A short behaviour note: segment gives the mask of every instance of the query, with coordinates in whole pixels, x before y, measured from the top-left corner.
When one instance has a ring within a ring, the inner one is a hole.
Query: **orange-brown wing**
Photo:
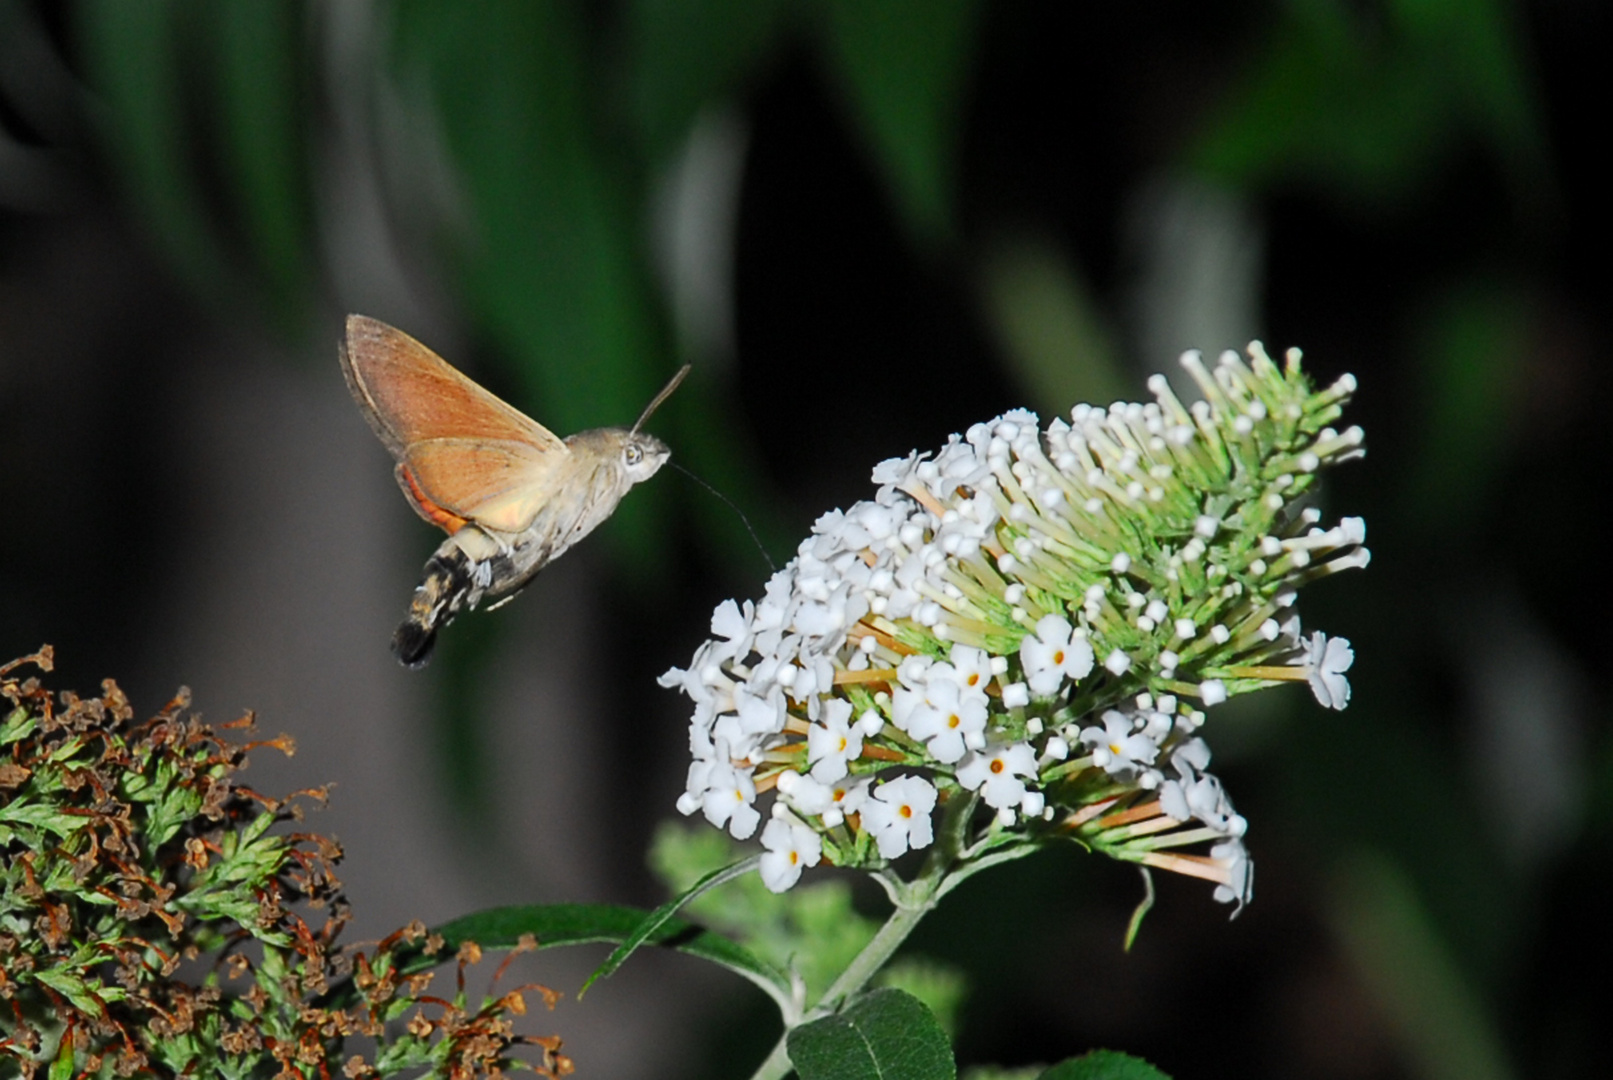
[[[355,315],[348,317],[345,348],[341,352],[343,370],[354,397],[371,426],[399,464],[398,479],[411,503],[424,518],[454,531],[437,510],[509,533],[526,527],[546,499],[556,469],[562,469],[571,451],[556,435],[463,375],[413,338],[377,320]]]
[[[555,455],[534,456],[530,445],[477,439],[442,438],[411,444],[407,462],[401,467],[408,472],[408,480],[432,502],[456,515],[501,532],[518,532],[527,527],[552,494],[556,471]],[[452,502],[439,495],[444,492],[458,493]]]

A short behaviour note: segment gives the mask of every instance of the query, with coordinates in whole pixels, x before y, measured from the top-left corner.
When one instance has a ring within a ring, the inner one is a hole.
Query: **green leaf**
[[[1194,170],[1232,186],[1257,187],[1297,177],[1356,204],[1365,196],[1388,202],[1404,196],[1435,174],[1435,165],[1463,147],[1463,136],[1475,137],[1510,175],[1515,192],[1527,203],[1549,188],[1536,95],[1526,73],[1513,21],[1499,0],[1392,0],[1369,16],[1346,5],[1312,0],[1291,0],[1265,45],[1189,157]]]
[[[855,119],[894,193],[898,207],[915,235],[930,241],[947,239],[952,232],[956,140],[962,93],[973,55],[978,6],[973,0],[888,0],[877,4],[860,0],[837,0],[825,6],[828,57],[846,92]]]
[[[1025,236],[996,240],[982,261],[980,285],[992,326],[1004,353],[1030,393],[1035,407],[1059,414],[1076,401],[1103,402],[1124,399],[1127,387],[1114,333],[1097,301],[1069,257],[1043,237]]]
[[[958,1016],[969,988],[967,978],[961,970],[953,965],[924,956],[904,954],[895,958],[876,974],[875,981],[876,986],[901,990],[919,999],[931,1012],[949,1038],[956,1034],[958,1027]]]
[[[1155,888],[1149,868],[1138,866],[1146,889],[1144,895],[1133,912],[1124,937],[1123,950],[1128,953],[1134,943],[1144,918],[1155,904]]]
[[[1474,278],[1451,287],[1427,305],[1416,328],[1423,410],[1421,448],[1405,455],[1407,520],[1432,529],[1469,528],[1493,497],[1490,487],[1507,463],[1519,427],[1509,421],[1533,371],[1530,344],[1536,332],[1534,304],[1527,292],[1510,283]]]
[[[436,930],[453,950],[465,941],[473,941],[485,948],[512,948],[524,934],[535,934],[540,948],[626,940],[647,918],[644,909],[620,905],[560,904],[503,907],[474,914],[445,924]],[[669,948],[722,965],[760,984],[781,988],[788,986],[778,971],[729,939],[679,919],[667,919],[646,939],[646,943]],[[408,971],[422,970],[428,964],[409,964]]]
[[[1095,1050],[1076,1058],[1072,1058],[1053,1066],[1042,1073],[1037,1080],[1171,1080],[1167,1075],[1141,1058],[1110,1050]]]
[[[228,277],[195,175],[187,166],[192,147],[185,129],[185,103],[181,77],[180,6],[173,0],[129,4],[118,0],[90,0],[73,8],[75,34],[89,79],[99,98],[98,124],[121,181],[145,218],[149,235],[201,295],[212,295]]]
[[[36,981],[51,988],[64,997],[77,1009],[91,1016],[98,1017],[105,1015],[104,1004],[94,988],[78,973],[63,965],[36,971],[31,977]]]
[[[755,870],[760,856],[753,856],[709,873],[687,890],[664,903],[644,918],[620,945],[585,982],[576,995],[579,1000],[595,982],[612,974],[643,944],[649,941],[682,907],[708,890]]]
[[[398,969],[408,974],[425,971],[448,961],[463,943],[472,941],[485,949],[510,949],[519,945],[523,935],[534,935],[539,949],[604,942],[617,943],[628,940],[645,923],[649,913],[639,908],[621,905],[561,904],[553,905],[520,905],[491,909],[454,920],[434,929],[444,940],[444,949],[428,956],[419,945],[398,952]],[[662,921],[643,943],[671,949],[720,965],[751,981],[784,1006],[792,1000],[789,978],[738,944],[718,934],[674,917]],[[341,1006],[357,999],[349,979],[332,991],[330,1001]]]
[[[633,0],[625,6],[624,20],[634,92],[634,107],[645,159],[652,167],[660,164],[687,135],[699,111],[710,102],[732,93],[768,54],[785,23],[786,5],[780,0]]]
[[[48,1070],[48,1080],[71,1080],[74,1074],[75,1055],[73,1038],[64,1036],[59,1042],[55,1056]]]
[[[0,746],[8,746],[26,737],[37,728],[37,719],[24,708],[18,707],[9,712],[0,728]]]
[[[88,819],[80,815],[66,813],[58,806],[50,802],[24,802],[18,801],[0,808],[0,821],[10,824],[25,825],[47,830],[61,837],[65,838],[87,827]]]
[[[917,999],[897,989],[881,989],[861,998],[839,1014],[797,1027],[788,1035],[787,1050],[801,1080],[954,1080],[956,1069],[946,1036],[932,1013]]]
[[[298,115],[306,112],[300,66],[301,44],[307,38],[306,9],[290,0],[232,0],[206,8],[214,48],[210,57],[219,113],[216,135],[232,187],[231,196],[238,205],[246,237],[283,316],[294,316],[307,286],[311,260],[308,255],[309,211],[305,180],[308,161]]]
[[[554,905],[518,905],[490,909],[456,919],[433,930],[444,939],[444,948],[429,956],[420,945],[398,950],[396,967],[405,974],[421,973],[449,961],[466,941],[490,950],[515,949],[525,935],[534,935],[539,949],[627,940],[644,922],[648,914],[642,909],[624,905],[558,904]],[[645,941],[720,965],[751,981],[782,1005],[790,1000],[790,982],[779,970],[760,960],[742,946],[718,934],[679,919],[666,919]],[[358,999],[349,978],[332,990],[326,1002],[341,1007]]]
[[[1364,851],[1343,861],[1332,891],[1331,920],[1359,976],[1381,1004],[1418,1076],[1470,1080],[1510,1080],[1515,1075],[1498,1035],[1498,1026],[1490,1008],[1463,973],[1442,931],[1423,904],[1411,879],[1397,864],[1381,854]]]

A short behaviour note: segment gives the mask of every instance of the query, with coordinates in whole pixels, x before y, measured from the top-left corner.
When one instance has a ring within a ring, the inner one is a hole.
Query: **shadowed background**
[[[985,5],[958,0],[623,0],[587,3],[0,0],[0,654],[56,645],[63,687],[116,677],[146,713],[186,683],[209,720],[251,709],[301,747],[291,762],[257,758],[251,782],[268,791],[335,781],[331,805],[311,824],[343,840],[357,939],[503,902],[660,900],[643,858],[653,824],[671,814],[686,763],[684,707],[653,676],[690,656],[717,600],[759,594],[768,567],[730,511],[670,469],[630,495],[612,521],[506,609],[460,620],[425,673],[401,670],[386,645],[437,534],[413,517],[341,380],[334,345],[349,310],[396,323],[559,433],[630,421],[679,362],[696,374],[650,425],[685,463],[743,505],[779,562],[820,512],[868,495],[871,465],[1020,404],[1050,416],[1081,400],[1132,399],[1185,348],[1301,345],[1319,381],[1354,371],[1370,453],[1324,486],[1329,512],[1366,516],[1373,567],[1306,597],[1306,622],[1353,639],[1355,700],[1341,716],[1288,689],[1223,706],[1207,733],[1260,865],[1256,903],[1231,925],[1199,884],[1169,881],[1130,956],[1119,945],[1140,885],[1129,869],[1070,853],[1041,855],[960,890],[913,942],[967,973],[959,1060],[1028,1065],[1105,1044],[1147,1056],[1178,1078],[1546,1078],[1600,1075],[1607,1039],[1613,753],[1605,688],[1609,587],[1596,562],[1608,469],[1609,227],[1605,174],[1590,167],[1613,17],[1592,0]],[[552,1019],[585,1076],[745,1076],[775,1034],[760,995],[688,961],[646,956]],[[571,992],[594,956],[542,953],[531,974]]]

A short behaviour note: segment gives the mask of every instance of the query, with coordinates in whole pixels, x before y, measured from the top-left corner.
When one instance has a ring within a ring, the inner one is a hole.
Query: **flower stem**
[[[770,1054],[753,1075],[752,1080],[781,1080],[789,1074],[793,1067],[787,1052],[787,1039],[789,1032],[788,1028],[781,1036]]]
[[[808,1023],[831,1012],[847,999],[861,990],[886,963],[921,921],[935,907],[946,874],[943,867],[929,868],[911,883],[902,884],[897,888],[895,909],[874,937],[854,959],[827,990],[814,1008],[807,1012],[801,1023]],[[770,1055],[754,1073],[751,1080],[781,1080],[793,1069],[787,1051],[788,1028],[781,1036]]]
[[[904,889],[902,899],[875,936],[827,990],[810,1016],[830,1012],[861,989],[885,964],[921,921],[934,907],[942,875],[920,877]]]

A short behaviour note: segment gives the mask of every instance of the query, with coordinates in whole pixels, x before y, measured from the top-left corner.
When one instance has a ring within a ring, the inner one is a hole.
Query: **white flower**
[[[743,684],[734,693],[734,712],[718,716],[712,725],[710,733],[713,740],[724,742],[729,746],[731,759],[747,758],[753,751],[760,749],[768,738],[782,731],[786,713],[782,689],[775,685],[763,696],[756,696]],[[691,746],[696,742],[696,732],[691,729]]]
[[[983,801],[995,810],[1020,805],[1027,793],[1026,784],[1019,778],[1034,776],[1036,772],[1036,754],[1030,744],[1021,742],[995,748],[989,753],[973,753],[957,770],[957,779],[962,786],[970,790],[981,790]]]
[[[904,458],[888,458],[876,464],[871,473],[872,483],[883,485],[898,485],[904,483],[916,467],[920,457],[918,451],[912,451]]]
[[[847,815],[861,812],[862,808],[868,799],[871,780],[865,777],[856,779],[847,778],[829,787],[831,806],[822,815],[826,825],[839,824],[839,820],[831,821],[831,815],[840,815],[840,821]]]
[[[906,731],[912,715],[916,709],[924,706],[928,672],[933,662],[928,656],[916,655],[904,659],[897,669],[899,684],[893,691],[891,707],[891,720],[898,729]]]
[[[1317,394],[1297,374],[1297,353],[1279,366],[1254,342],[1247,363],[1228,353],[1211,372],[1196,353],[1182,360],[1205,399],[1185,406],[1159,376],[1152,403],[1079,406],[1043,429],[1032,412],[1015,411],[973,426],[933,454],[912,454],[875,467],[875,498],[824,514],[755,601],[721,603],[690,663],[661,677],[692,700],[689,774],[677,805],[744,839],[762,830],[755,789],[777,783],[764,842],[763,879],[772,890],[788,889],[843,827],[854,832],[853,857],[874,847],[887,859],[934,843],[935,778],[888,772],[921,745],[926,762],[991,807],[1002,828],[1022,829],[1069,812],[1078,834],[1112,855],[1215,879],[1227,901],[1248,897],[1248,857],[1238,840],[1246,826],[1207,767],[1209,750],[1195,735],[1206,709],[1227,698],[1231,674],[1307,680],[1323,705],[1341,709],[1348,700],[1349,643],[1300,635],[1295,590],[1313,577],[1365,564],[1364,526],[1351,518],[1324,532],[1319,510],[1305,509],[1256,536],[1240,503],[1208,498],[1191,464],[1219,434],[1238,468],[1257,472],[1284,461],[1273,490],[1255,494],[1264,521],[1301,495],[1319,467],[1359,455],[1360,431],[1327,429],[1294,444],[1289,420],[1340,404],[1355,387],[1348,378]],[[1273,597],[1251,624],[1222,542],[1257,548],[1247,569]],[[1082,811],[1116,792],[1149,823],[1117,833]],[[1186,506],[1194,530],[1174,552],[1124,541],[1178,527]],[[1075,783],[1039,792],[1038,767],[1060,762]],[[987,743],[993,714],[1006,714],[1023,743]],[[1176,855],[1169,846],[1220,843],[1212,857]],[[1052,708],[1085,684],[1079,713]],[[1238,657],[1255,668],[1225,667]]]
[[[673,667],[658,677],[658,684],[664,687],[681,689],[696,705],[693,721],[708,725],[714,713],[731,709],[733,683],[722,671],[715,659],[716,643],[708,641],[698,649],[688,669]]]
[[[828,785],[790,769],[786,769],[777,777],[777,789],[789,806],[804,816],[818,816],[836,808],[835,790]]]
[[[1171,762],[1183,778],[1190,779],[1207,767],[1211,759],[1211,752],[1208,744],[1203,738],[1195,737],[1181,743],[1172,751]]]
[[[986,689],[993,677],[990,655],[982,649],[953,644],[950,654],[951,665],[955,672],[955,677],[962,692],[966,695],[977,695],[983,703],[986,699]]]
[[[882,858],[893,859],[912,849],[916,850],[929,846],[934,838],[930,815],[936,805],[937,791],[929,782],[918,776],[906,776],[881,785],[862,803],[861,818],[863,827],[874,835]]]
[[[949,764],[963,758],[969,736],[983,734],[987,721],[986,695],[965,694],[957,680],[957,674],[950,664],[936,664],[930,668],[922,705],[913,709],[908,719],[908,734],[925,742],[932,757],[940,763]]]
[[[860,727],[851,724],[852,704],[848,701],[836,698],[825,701],[820,722],[812,725],[808,730],[808,762],[812,764],[811,774],[814,779],[825,784],[840,780],[847,775],[849,761],[857,759],[861,753],[863,735]]]
[[[1094,726],[1083,729],[1080,736],[1082,742],[1094,747],[1092,754],[1094,764],[1104,768],[1110,774],[1153,764],[1158,752],[1158,745],[1143,732],[1133,733],[1131,717],[1116,710],[1108,710],[1102,715],[1103,727]]]
[[[704,806],[705,797],[710,788],[710,775],[717,762],[709,758],[697,758],[691,762],[686,779],[686,790],[679,798],[676,805],[681,814],[689,816]]]
[[[936,455],[933,463],[923,463],[919,469],[919,476],[924,478],[931,493],[939,499],[950,499],[959,486],[975,487],[990,474],[990,466],[976,454],[974,447],[951,434],[947,445]]]
[[[768,889],[776,893],[782,893],[794,885],[800,877],[804,867],[815,866],[821,858],[822,846],[820,837],[806,825],[775,818],[768,822],[762,833],[761,842],[767,850],[760,860],[760,874]]]
[[[1324,707],[1343,710],[1349,702],[1351,690],[1349,683],[1343,674],[1352,666],[1354,657],[1349,641],[1343,638],[1329,638],[1318,630],[1306,648],[1305,665],[1313,694]]]
[[[1217,886],[1213,894],[1215,901],[1224,903],[1236,901],[1238,906],[1234,916],[1252,899],[1252,863],[1241,840],[1235,839],[1211,847],[1210,857],[1220,861],[1226,869],[1227,884]]]
[[[1026,635],[1020,646],[1020,656],[1030,690],[1035,695],[1045,697],[1057,691],[1065,677],[1077,681],[1090,673],[1095,662],[1091,645],[1083,638],[1072,639],[1073,629],[1067,619],[1051,613],[1037,622],[1035,635]]]
[[[1247,821],[1235,812],[1217,777],[1206,774],[1195,778],[1187,777],[1166,781],[1160,788],[1160,805],[1165,814],[1178,821],[1196,818],[1213,830],[1229,837],[1239,837],[1247,830]]]
[[[749,775],[724,762],[717,762],[712,765],[707,780],[708,788],[703,797],[703,808],[707,821],[720,829],[726,824],[732,836],[739,840],[748,839],[755,831],[761,816],[753,805],[756,794],[754,785]]]
[[[715,638],[724,639],[715,651],[713,659],[718,662],[733,659],[743,659],[749,651],[752,638],[751,623],[754,613],[754,605],[747,600],[743,610],[735,600],[729,599],[721,603],[713,612],[710,629]]]
[[[775,690],[762,697],[755,696],[742,687],[735,694],[740,729],[747,735],[762,735],[775,733],[782,730],[785,717],[785,705],[782,694]]]
[[[824,601],[806,601],[796,608],[791,628],[804,635],[815,638],[827,637],[837,646],[840,640],[839,633],[861,616],[866,609],[866,601],[856,605],[847,604],[847,598],[838,592]]]
[[[698,761],[717,757],[708,717],[703,717],[697,712],[689,727],[688,744],[692,760]]]
[[[854,521],[868,536],[869,544],[880,544],[895,534],[903,522],[902,515],[890,507],[864,501],[855,505],[847,516]]]

